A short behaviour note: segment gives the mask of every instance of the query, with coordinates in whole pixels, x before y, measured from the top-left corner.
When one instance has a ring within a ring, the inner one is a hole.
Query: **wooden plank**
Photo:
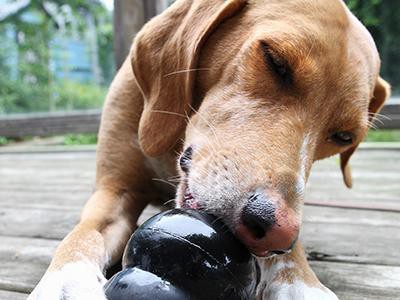
[[[45,271],[48,265],[56,247],[59,242],[47,240],[27,238],[4,237],[0,235],[0,290],[9,290],[24,293],[29,293],[37,283]]]
[[[400,292],[400,267],[368,265],[355,264],[312,261],[311,265],[323,283],[339,294],[344,300],[367,299],[395,299]],[[38,239],[27,239],[8,237],[0,237],[0,264],[3,266],[0,269],[0,289],[12,290],[26,293],[32,290],[46,269],[58,242]],[[352,295],[356,295],[353,299]]]
[[[0,197],[3,203],[12,203],[49,206],[58,205],[82,207],[94,189],[95,167],[95,152],[69,152],[63,153],[62,148],[57,148],[57,152],[39,153],[0,154]],[[351,161],[353,171],[354,183],[353,189],[348,189],[344,186],[339,167],[337,158],[335,157],[315,163],[306,191],[306,199],[317,201],[337,201],[345,203],[349,201],[376,202],[400,205],[400,163],[400,151],[394,150],[370,150],[360,149],[354,156]]]
[[[0,300],[26,300],[26,299],[28,296],[28,294],[21,293],[10,291],[8,291],[0,290]]]
[[[318,162],[314,164],[307,187],[306,198],[312,200],[325,201],[340,201],[344,202],[349,201],[367,201],[385,203],[395,203],[400,204],[400,166],[400,151],[396,150],[387,150],[383,151],[376,149],[369,150],[365,149],[359,149],[352,158],[350,163],[352,168],[354,186],[351,190],[345,187],[340,170],[339,163],[339,159],[335,157]]]
[[[55,145],[26,145],[27,141],[21,144],[19,143],[8,145],[4,147],[0,147],[0,155],[10,155],[33,154],[39,154],[43,153],[47,154],[58,153],[83,153],[81,152],[87,153],[91,153],[94,158],[96,150],[97,145],[61,145],[63,144]]]
[[[62,239],[73,227],[79,220],[80,214],[80,210],[50,209],[11,208],[0,207],[0,222],[1,226],[0,231],[0,235],[9,236],[24,237],[48,239]]]
[[[400,214],[396,213],[352,210],[317,207],[305,207],[304,220],[301,238],[305,245],[306,250],[310,258],[327,261],[334,261],[358,263],[366,263],[388,265],[400,265],[400,254],[397,249],[400,244]],[[79,221],[80,210],[30,208],[0,206],[0,235],[7,236],[25,237],[61,240],[73,227]],[[141,218],[141,223],[157,211],[151,206]]]
[[[340,300],[354,300],[363,299],[368,300],[385,299],[389,299],[393,300],[398,298],[400,294],[400,267],[353,264],[341,263],[330,263],[313,261],[311,265],[320,281],[340,296]]]
[[[21,205],[25,205],[28,207],[61,207],[81,209],[91,194],[94,188],[95,176],[95,152],[80,152],[78,153],[44,153],[11,155],[5,154],[0,155],[0,205],[16,206]]]
[[[60,153],[21,153],[17,155],[11,154],[0,154],[0,192],[1,204],[14,205],[26,205],[30,207],[47,207],[60,206],[81,208],[90,196],[94,188],[95,152],[84,152]],[[357,202],[363,203],[367,202],[400,206],[400,184],[400,165],[396,162],[400,160],[400,151],[359,150],[352,161],[355,184],[354,188],[350,190],[343,185],[336,158],[329,159],[317,163],[311,173],[311,177],[307,188],[306,199],[321,202],[327,201],[347,204]]]
[[[74,209],[62,207],[58,208],[53,207],[47,208],[11,207],[13,206],[7,207],[3,205],[0,208],[0,235],[7,236],[60,240],[64,238],[67,234],[78,223],[82,209]],[[144,221],[159,211],[152,206],[149,206],[142,215],[140,219],[140,223]]]
[[[34,113],[26,114],[20,114],[4,116],[0,117],[0,136],[3,136],[17,138],[28,136],[45,136],[69,133],[97,133],[99,128],[101,114],[100,110],[85,110],[87,111],[71,112]]]
[[[306,207],[304,213],[304,223],[302,227],[301,239],[310,258],[316,260],[343,262],[400,266],[400,255],[397,249],[400,244],[400,214],[383,212],[317,207]]]

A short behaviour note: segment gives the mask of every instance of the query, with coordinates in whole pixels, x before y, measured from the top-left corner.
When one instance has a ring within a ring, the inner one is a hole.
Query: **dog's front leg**
[[[83,211],[80,222],[61,243],[58,248],[47,272],[28,299],[33,300],[56,300],[65,299],[72,300],[105,299],[102,287],[105,280],[103,276],[104,269],[118,261],[129,237],[136,227],[136,222],[144,207],[159,196],[152,184],[154,175],[140,149],[135,142],[142,104],[141,96],[134,81],[130,65],[128,60],[121,69],[112,85],[105,105],[99,139],[97,154],[96,191],[87,203]]]
[[[338,300],[337,296],[320,282],[312,270],[308,263],[303,248],[298,241],[290,254],[264,259],[258,259],[261,270],[261,278],[257,293],[257,300]]]
[[[142,209],[144,205],[138,201],[132,201],[132,195],[122,193],[118,195],[117,191],[98,190],[91,198],[84,209],[80,223],[74,229],[61,243],[57,249],[54,257],[44,277],[31,295],[29,299],[105,299],[102,287],[105,282],[103,270],[107,265],[117,260],[126,242],[134,228],[138,214]]]

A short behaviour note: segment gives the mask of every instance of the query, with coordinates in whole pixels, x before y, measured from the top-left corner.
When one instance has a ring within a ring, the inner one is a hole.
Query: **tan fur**
[[[101,271],[118,260],[142,210],[150,201],[163,202],[172,198],[174,192],[151,179],[155,177],[167,178],[176,174],[175,165],[176,153],[186,146],[194,144],[197,149],[193,156],[194,174],[188,180],[198,198],[205,201],[220,193],[222,199],[226,199],[222,186],[232,194],[233,200],[207,202],[209,209],[221,215],[227,224],[233,229],[245,200],[243,196],[259,186],[274,197],[280,197],[301,216],[303,191],[295,186],[306,182],[313,162],[342,152],[342,166],[346,184],[352,185],[347,162],[367,132],[368,124],[389,94],[389,87],[379,76],[379,57],[371,37],[339,0],[300,0],[292,1],[270,0],[209,0],[178,0],[170,8],[147,24],[134,40],[131,53],[113,81],[105,104],[99,137],[97,164],[96,191],[86,205],[80,222],[59,246],[48,273],[58,270],[68,263],[85,260],[89,261]],[[275,280],[290,283],[299,278],[311,286],[321,286],[308,264],[302,247],[298,242],[292,253],[283,258],[294,262],[295,268],[280,271]],[[264,61],[260,41],[267,41],[276,57],[285,59],[293,70],[293,85],[282,85]],[[327,140],[333,130],[353,131],[356,137],[352,146],[340,147]],[[178,188],[178,202],[184,191],[182,185]],[[303,146],[306,136],[308,144]],[[301,151],[307,152],[301,157]]]

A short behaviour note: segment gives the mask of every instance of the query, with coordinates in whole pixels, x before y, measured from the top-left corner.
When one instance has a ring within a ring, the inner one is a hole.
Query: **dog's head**
[[[135,77],[144,97],[144,110],[140,121],[139,136],[142,149],[148,156],[158,156],[168,151],[184,137],[183,151],[179,161],[182,177],[178,192],[178,205],[206,210],[220,217],[255,254],[261,256],[284,252],[291,248],[298,235],[304,191],[311,167],[314,161],[340,153],[345,183],[351,187],[351,178],[348,166],[349,158],[363,138],[389,93],[389,86],[379,76],[380,61],[374,42],[367,31],[339,0],[309,1],[178,0],[165,12],[147,24],[135,40],[131,56]]]

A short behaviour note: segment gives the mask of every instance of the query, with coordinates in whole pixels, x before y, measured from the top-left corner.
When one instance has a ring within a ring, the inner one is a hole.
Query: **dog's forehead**
[[[337,84],[347,90],[351,89],[366,92],[371,97],[380,68],[380,61],[378,52],[372,36],[362,24],[350,11],[342,0],[315,0],[311,1],[297,0],[291,1],[269,0],[255,0],[249,2],[252,8],[251,17],[257,20],[256,30],[257,36],[269,38],[278,41],[278,48],[288,48],[286,52],[289,56],[292,52],[294,60],[304,61],[304,58],[311,59],[315,56],[312,65],[322,70],[329,70],[330,76],[325,76],[329,82],[344,79]]]

